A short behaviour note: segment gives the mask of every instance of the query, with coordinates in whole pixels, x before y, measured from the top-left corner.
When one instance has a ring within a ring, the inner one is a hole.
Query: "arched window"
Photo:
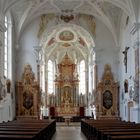
[[[95,89],[96,85],[95,86],[96,82],[96,74],[95,76],[96,72],[96,71],[95,58],[96,60],[95,55],[95,53],[93,53],[93,60],[92,60],[94,64],[93,65],[93,69],[92,67],[93,75],[92,76],[93,80],[92,78],[93,83],[92,85],[93,87],[93,91]]]
[[[48,93],[51,94],[53,93],[53,76],[54,78],[53,71],[53,64],[51,60],[49,60],[48,63]]]
[[[79,73],[80,82],[79,87],[79,93],[82,94],[80,93],[85,94],[86,91],[85,90],[86,79],[85,78],[85,61],[83,60],[80,62]]]
[[[5,24],[6,30],[4,34],[4,76],[7,78],[11,78],[12,73],[11,70],[12,59],[11,55],[12,49],[11,51],[12,46],[11,48],[12,44],[12,27],[11,18],[9,14],[8,13],[5,17]]]

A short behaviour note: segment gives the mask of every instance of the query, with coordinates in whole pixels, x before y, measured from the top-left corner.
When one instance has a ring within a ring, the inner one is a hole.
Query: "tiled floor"
[[[57,129],[55,134],[52,139],[53,140],[87,140],[84,135],[81,131],[81,130],[80,126],[57,126]]]

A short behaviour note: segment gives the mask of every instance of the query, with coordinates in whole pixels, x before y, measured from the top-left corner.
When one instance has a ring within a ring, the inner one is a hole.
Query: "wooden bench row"
[[[18,121],[14,121],[6,123],[1,123],[0,126],[0,139],[5,140],[51,140],[51,139],[54,134],[56,130],[56,123],[53,119],[52,121],[48,120],[46,121],[42,120],[16,120]]]
[[[84,133],[88,140],[120,140],[127,140],[125,139],[132,140],[136,140],[140,139],[140,124],[136,124],[131,122],[126,122],[118,120],[82,120],[81,123],[81,131]]]

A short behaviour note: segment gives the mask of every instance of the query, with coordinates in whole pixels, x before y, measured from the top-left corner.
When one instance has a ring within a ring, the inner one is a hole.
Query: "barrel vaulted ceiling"
[[[44,14],[54,13],[56,15],[62,14],[62,11],[67,10],[72,10],[73,15],[74,14],[84,14],[91,15],[98,19],[99,20],[108,27],[117,45],[118,37],[117,31],[119,30],[120,26],[120,22],[121,16],[123,12],[134,22],[137,20],[137,12],[138,11],[134,10],[136,5],[137,0],[0,0],[0,13],[1,13],[0,17],[4,15],[8,10],[11,10],[13,14],[14,24],[15,22],[16,27],[18,27],[16,31],[17,37],[19,39],[22,32],[31,21],[36,18]]]

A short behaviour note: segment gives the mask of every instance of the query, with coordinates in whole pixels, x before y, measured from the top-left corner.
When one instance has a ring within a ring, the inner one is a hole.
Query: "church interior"
[[[61,130],[59,125],[63,124],[63,131],[59,133],[66,133],[71,132],[72,127],[67,127],[78,123],[78,131],[73,140],[79,139],[80,140],[109,140],[140,139],[140,81],[140,48],[140,0],[0,0],[0,139],[7,140],[15,139],[22,140],[26,139],[39,140],[69,140],[70,135],[66,138],[62,135],[61,139],[56,136]],[[84,135],[80,139],[81,134]],[[104,129],[109,129],[110,131]]]

